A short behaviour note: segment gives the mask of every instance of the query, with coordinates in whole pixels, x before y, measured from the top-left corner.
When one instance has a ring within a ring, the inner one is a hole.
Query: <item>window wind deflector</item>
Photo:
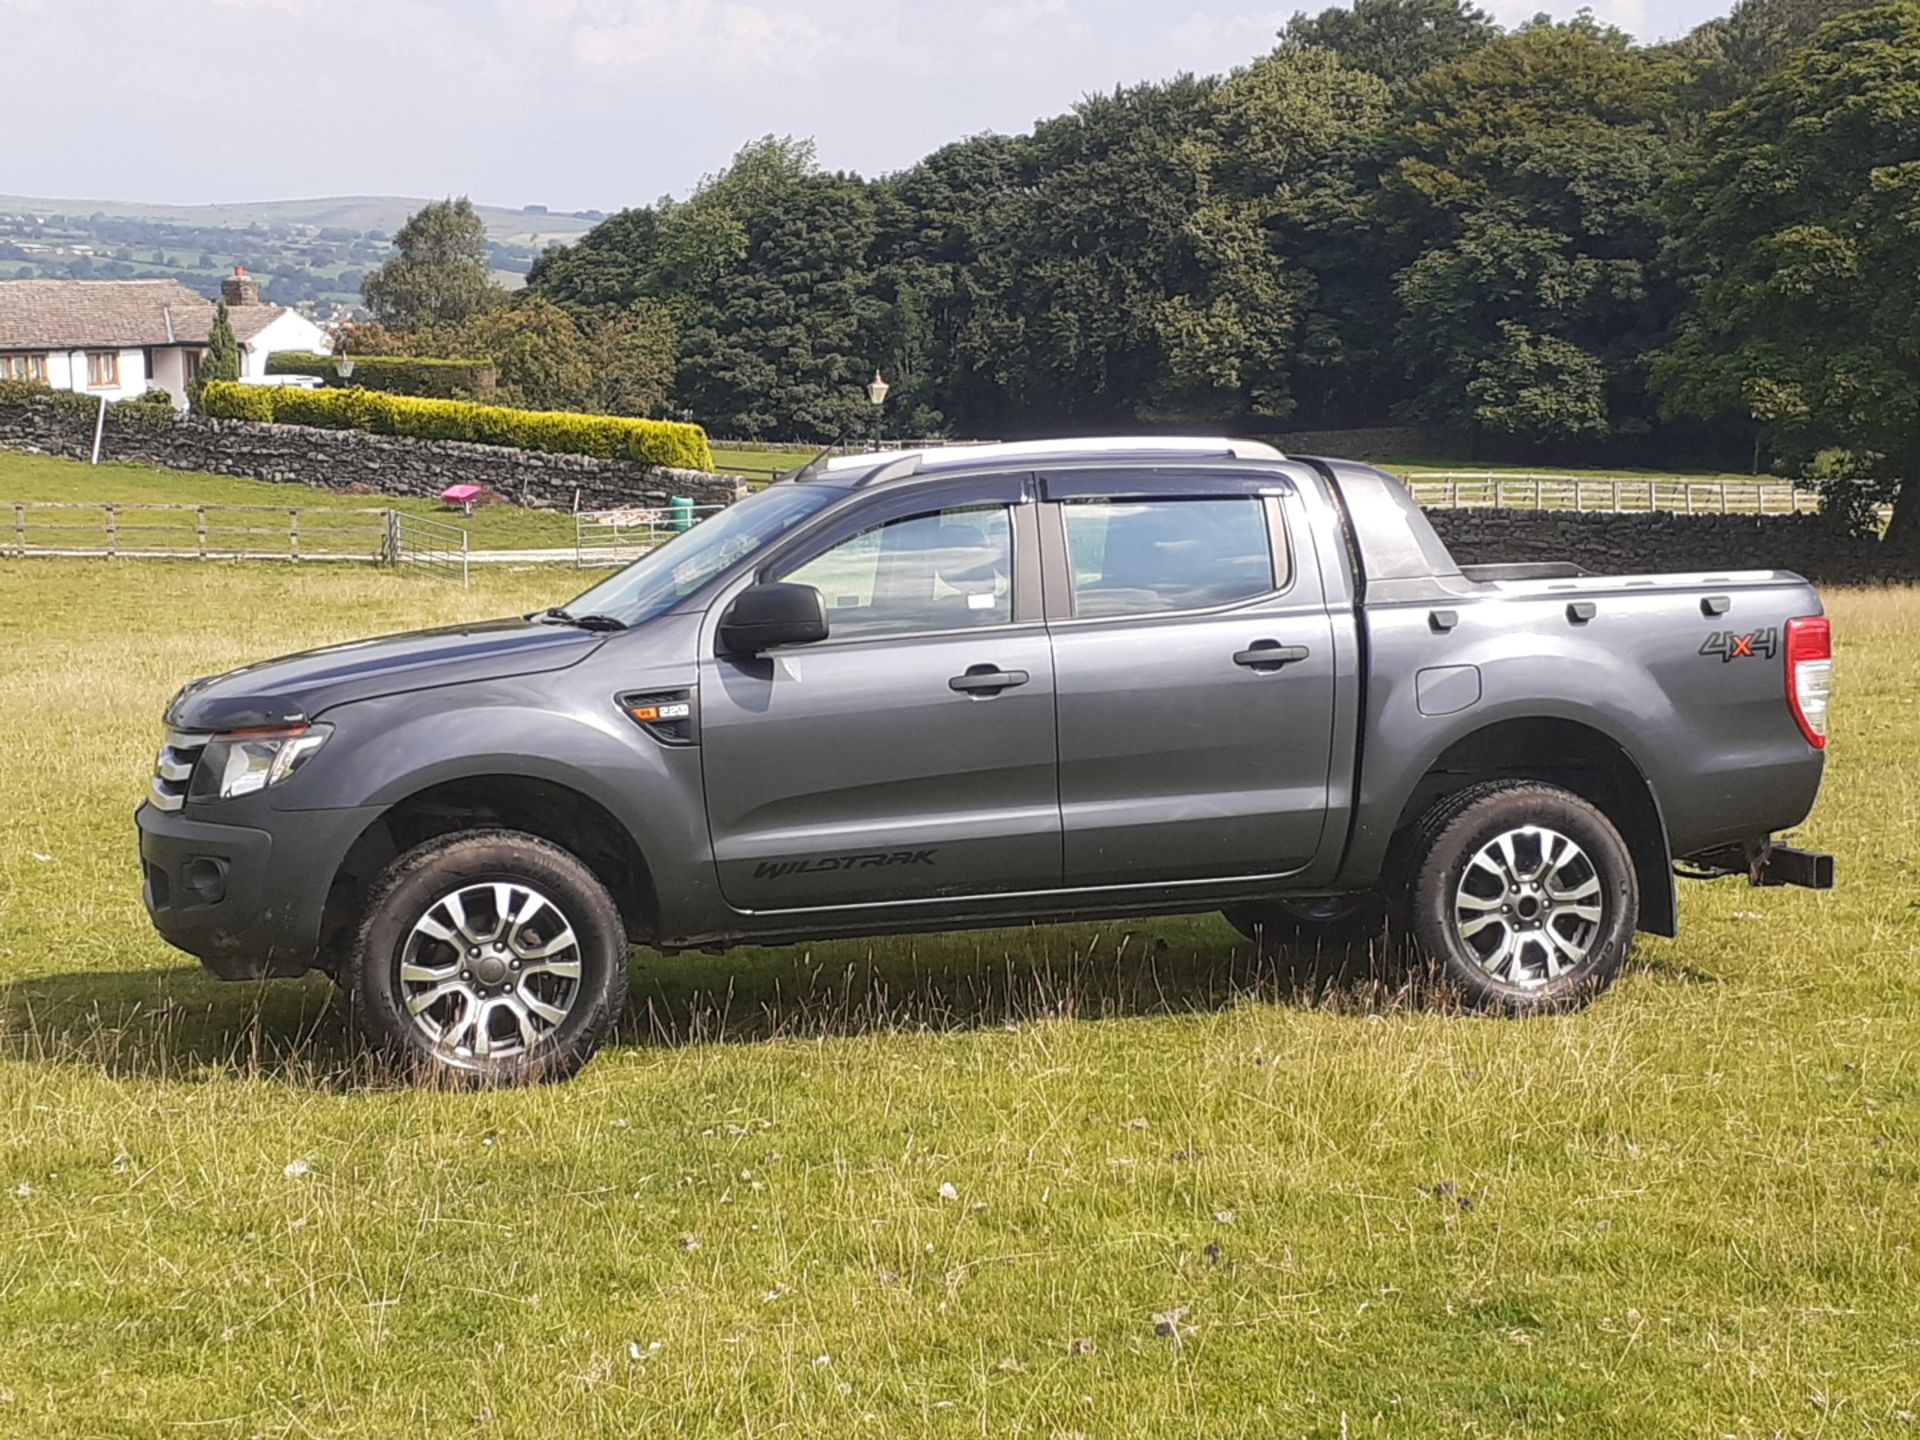
[[[1286,496],[1294,493],[1292,482],[1269,467],[1221,468],[1133,464],[1040,472],[1041,489],[1046,500],[1172,500]]]

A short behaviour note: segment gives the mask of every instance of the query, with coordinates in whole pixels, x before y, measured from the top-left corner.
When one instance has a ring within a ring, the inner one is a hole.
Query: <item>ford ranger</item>
[[[629,944],[678,950],[1075,919],[1218,910],[1260,942],[1354,943],[1385,933],[1464,1005],[1515,1015],[1583,1003],[1616,977],[1636,932],[1676,933],[1675,871],[1827,888],[1832,859],[1773,843],[1815,805],[1826,743],[1832,636],[1815,590],[1787,572],[1594,577],[1570,565],[1460,566],[1401,484],[1375,469],[1223,439],[1046,442],[844,457],[812,465],[693,527],[566,605],[528,616],[321,649],[188,684],[172,701],[139,832],[146,905],[161,935],[226,979],[333,974],[361,1030],[413,1071],[498,1084],[569,1075],[595,1054],[626,1002]]]

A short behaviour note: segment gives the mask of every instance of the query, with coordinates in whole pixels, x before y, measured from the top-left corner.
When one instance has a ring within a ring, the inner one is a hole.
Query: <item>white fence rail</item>
[[[436,518],[394,509],[386,511],[388,528],[388,561],[396,566],[413,566],[447,579],[458,579],[463,586],[470,584],[469,553],[469,532],[464,528]]]
[[[1481,472],[1410,473],[1401,476],[1420,504],[1432,509],[1503,508],[1639,513],[1661,511],[1695,514],[1740,514],[1779,515],[1817,513],[1820,503],[1818,494],[1783,480],[1709,481],[1672,477],[1598,477],[1561,474],[1528,474]]]
[[[573,560],[578,569],[624,566],[725,507],[717,505],[685,507],[640,507],[575,511],[576,539]]]

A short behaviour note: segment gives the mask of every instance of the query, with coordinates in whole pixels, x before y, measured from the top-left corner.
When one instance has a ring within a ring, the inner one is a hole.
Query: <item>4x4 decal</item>
[[[1779,653],[1779,631],[1777,627],[1768,627],[1745,634],[1728,631],[1715,631],[1704,641],[1698,653],[1706,657],[1718,657],[1724,664],[1739,659],[1760,657],[1775,658]]]

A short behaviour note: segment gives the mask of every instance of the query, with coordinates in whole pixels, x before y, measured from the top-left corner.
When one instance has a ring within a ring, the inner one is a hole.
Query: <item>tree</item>
[[[1727,15],[1705,22],[1671,47],[1694,71],[1687,93],[1689,106],[1703,115],[1726,107],[1777,74],[1786,62],[1828,20],[1875,5],[1880,0],[1739,0]]]
[[[1626,35],[1583,18],[1563,26],[1538,21],[1414,82],[1389,141],[1398,154],[1383,186],[1379,209],[1407,258],[1393,281],[1402,309],[1398,346],[1420,388],[1412,413],[1464,429],[1553,442],[1645,425],[1645,355],[1668,339],[1667,325],[1680,304],[1675,281],[1665,265],[1658,196],[1675,163],[1677,145],[1668,124],[1679,62],[1633,49]],[[1556,374],[1579,385],[1564,405],[1521,402],[1531,374]]]
[[[1659,365],[1658,378],[1671,411],[1761,417],[1758,401],[1811,449],[1829,443],[1886,457],[1880,476],[1897,501],[1887,541],[1920,550],[1920,288],[1914,269],[1914,237],[1920,225],[1920,5],[1906,0],[1830,22],[1770,80],[1709,122],[1701,159],[1673,188],[1670,211],[1683,254],[1701,280],[1682,338]]]
[[[586,340],[591,379],[590,402],[594,409],[610,414],[645,417],[661,415],[673,390],[676,368],[677,334],[673,318],[663,303],[642,299],[610,319],[600,322]]]
[[[1330,8],[1315,16],[1297,12],[1281,34],[1286,47],[1324,49],[1338,55],[1348,66],[1374,75],[1397,87],[1438,66],[1461,60],[1497,38],[1501,30],[1485,12],[1464,0],[1355,0],[1351,8]]]
[[[876,231],[873,189],[856,177],[821,174],[815,166],[812,143],[770,136],[743,148],[725,171],[705,178],[690,199],[622,212],[571,247],[544,255],[529,274],[529,292],[564,307],[591,336],[597,354],[626,366],[598,389],[602,404],[640,405],[663,373],[676,373],[676,400],[714,428],[732,434],[832,439],[864,419],[866,403],[860,387],[876,363],[869,339],[878,321],[870,256]]]
[[[222,300],[216,304],[207,347],[201,356],[190,397],[197,409],[199,395],[207,384],[216,381],[237,381],[240,376],[240,351],[226,302]]]
[[[397,330],[412,330],[428,324],[461,324],[502,302],[505,293],[490,277],[485,225],[466,196],[455,200],[431,202],[407,220],[394,240],[395,256],[366,277],[362,292],[374,319]]]
[[[871,423],[862,387],[874,365],[867,337],[879,317],[868,259],[876,231],[874,204],[867,186],[852,176],[815,174],[736,196],[725,203],[750,208],[723,212],[741,225],[746,246],[740,260],[706,284],[675,311],[682,322],[678,398],[719,433],[759,436],[773,434],[829,441]]]
[[[429,353],[488,360],[498,368],[498,398],[501,403],[528,408],[583,411],[591,408],[595,380],[585,337],[567,312],[542,296],[530,295],[515,304],[487,310],[451,332],[423,337]]]

